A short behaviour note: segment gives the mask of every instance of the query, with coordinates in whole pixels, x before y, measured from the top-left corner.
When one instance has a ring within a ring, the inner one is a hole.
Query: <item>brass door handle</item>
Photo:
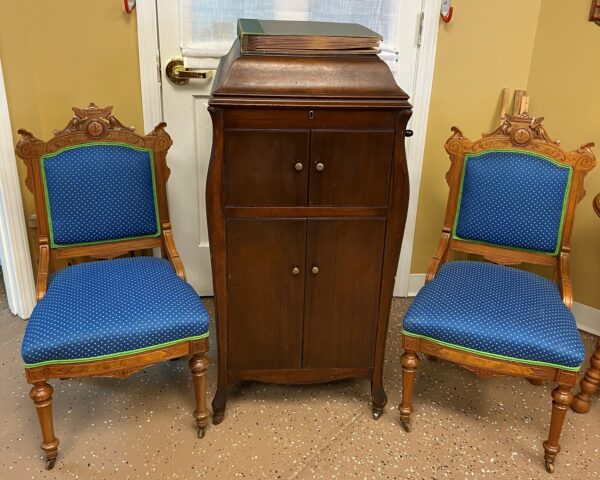
[[[167,63],[165,71],[167,78],[173,83],[177,85],[184,85],[189,83],[189,79],[206,79],[213,76],[213,70],[200,71],[196,71],[185,68],[183,60],[181,57],[174,57]]]

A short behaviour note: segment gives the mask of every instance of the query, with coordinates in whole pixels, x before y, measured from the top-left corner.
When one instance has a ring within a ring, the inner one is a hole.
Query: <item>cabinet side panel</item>
[[[306,219],[290,220],[229,219],[226,221],[227,243],[228,329],[228,369],[234,371],[254,369],[300,368],[301,363],[304,290],[304,266],[306,231]]]
[[[307,268],[303,358],[303,368],[340,368],[344,367],[361,368],[373,368],[373,363],[378,315],[386,219],[381,218],[374,219],[308,220],[307,249]]]

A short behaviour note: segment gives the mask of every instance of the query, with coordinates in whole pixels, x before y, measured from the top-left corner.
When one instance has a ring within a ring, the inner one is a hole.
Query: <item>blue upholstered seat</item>
[[[28,322],[22,346],[22,355],[27,367],[78,360],[83,361],[124,355],[185,340],[204,338],[208,335],[208,314],[200,299],[191,286],[179,278],[167,260],[150,257],[132,257],[112,260],[91,262],[68,267],[53,275],[46,294],[35,308]]]
[[[404,333],[486,356],[534,364],[551,366],[569,370],[578,370],[584,357],[584,349],[573,315],[563,303],[556,285],[540,276],[513,268],[478,261],[453,261],[443,265],[434,279],[423,287],[409,308],[404,318]]]

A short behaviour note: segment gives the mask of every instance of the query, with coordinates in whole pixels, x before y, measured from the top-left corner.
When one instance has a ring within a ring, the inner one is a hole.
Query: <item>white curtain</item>
[[[395,54],[391,46],[394,45],[400,0],[180,0],[181,49],[185,57],[217,58],[226,54],[237,34],[237,18],[248,18],[288,20],[303,20],[360,23],[381,34],[384,38],[382,46],[382,58],[394,67]]]

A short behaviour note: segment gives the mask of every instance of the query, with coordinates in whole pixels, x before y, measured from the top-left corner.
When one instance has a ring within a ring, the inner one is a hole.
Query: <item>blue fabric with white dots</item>
[[[66,149],[42,157],[41,163],[47,196],[49,218],[51,226],[51,240],[54,246],[66,246],[75,244],[92,243],[139,237],[156,236],[160,233],[157,218],[151,150],[116,144],[89,144]]]
[[[511,359],[562,367],[569,369],[578,369],[584,357],[584,348],[572,313],[563,303],[556,285],[543,277],[517,269],[479,261],[455,261],[443,264],[437,275],[420,290],[404,317],[404,330],[408,333],[479,352],[483,355],[507,357]]]
[[[22,346],[22,356],[27,366],[40,363],[78,359],[91,359],[102,356],[113,356],[170,342],[196,337],[206,336],[208,332],[209,317],[201,300],[190,285],[178,277],[168,261],[152,257],[131,257],[121,259],[98,261],[67,267],[53,275],[46,294],[35,308],[27,324]]]
[[[482,154],[466,155],[461,197],[454,233],[456,238],[496,245],[550,253],[557,252],[562,227],[563,207],[570,184],[571,167],[559,165],[544,157],[520,151],[490,151]]]

